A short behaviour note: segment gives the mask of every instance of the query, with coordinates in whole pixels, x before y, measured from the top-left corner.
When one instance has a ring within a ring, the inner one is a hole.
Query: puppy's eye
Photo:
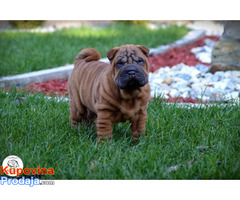
[[[139,59],[139,61],[137,61],[138,64],[143,65],[144,64],[144,60],[143,59]]]
[[[121,61],[118,61],[116,64],[117,67],[121,67],[125,64]]]

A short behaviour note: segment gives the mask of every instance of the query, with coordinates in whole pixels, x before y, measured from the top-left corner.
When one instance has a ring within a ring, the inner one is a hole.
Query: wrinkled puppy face
[[[148,83],[148,75],[149,65],[147,57],[149,53],[149,49],[143,46],[137,45],[125,45],[120,47],[116,47],[109,51],[107,54],[108,59],[111,61],[112,72],[117,86],[121,89],[125,90],[132,89],[136,89],[140,87],[142,87]]]

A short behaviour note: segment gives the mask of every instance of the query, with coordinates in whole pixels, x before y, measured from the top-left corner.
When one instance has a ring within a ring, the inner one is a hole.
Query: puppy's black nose
[[[132,70],[127,72],[129,76],[134,77],[136,73],[136,72]]]

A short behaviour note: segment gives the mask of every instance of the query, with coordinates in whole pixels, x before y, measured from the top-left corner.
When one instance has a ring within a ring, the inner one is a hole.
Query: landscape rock
[[[196,56],[201,62],[206,63],[211,63],[211,48],[207,47],[209,46],[204,46],[202,47],[197,47],[193,49],[192,50],[193,54],[194,52]]]
[[[215,89],[219,90],[223,90],[222,91],[226,89],[227,85],[225,82],[215,82],[213,85]]]
[[[237,92],[232,92],[230,93],[229,93],[225,95],[225,99],[228,100],[237,99],[239,95],[239,93]]]
[[[215,46],[215,41],[212,40],[208,38],[207,39],[206,38],[204,42],[208,47],[213,48],[214,44]]]
[[[166,77],[168,78],[164,79],[162,83],[164,83],[168,85],[171,85],[173,83],[174,79],[171,77]]]
[[[191,75],[190,75],[186,73],[182,73],[178,74],[175,76],[183,79],[187,81],[191,79]]]
[[[176,89],[172,89],[169,91],[169,95],[172,97],[177,97],[181,95],[180,91],[179,91]]]
[[[219,101],[224,100],[223,96],[224,98],[224,94],[220,92],[215,92],[211,94],[209,100],[215,102],[215,101]]]
[[[211,69],[207,66],[202,64],[198,64],[195,66],[197,70],[198,69],[201,73],[206,73]]]
[[[215,73],[212,77],[212,81],[216,82],[221,80],[222,79],[223,79],[225,73],[221,71],[219,71]]]
[[[224,28],[224,32],[222,36],[219,41],[215,44],[212,51],[212,55],[211,60],[212,58],[210,73],[214,73],[218,71],[237,70],[240,70],[240,40],[240,21],[228,21],[230,22],[226,22]]]

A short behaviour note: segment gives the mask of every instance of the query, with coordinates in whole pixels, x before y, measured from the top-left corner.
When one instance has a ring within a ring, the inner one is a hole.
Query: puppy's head
[[[149,63],[147,58],[149,53],[149,49],[143,46],[139,45],[134,45],[128,44],[130,45],[125,45],[120,47],[116,47],[111,50],[107,53],[107,56],[111,63],[111,71],[116,84],[119,88],[125,90],[132,89],[136,89],[140,87],[142,87],[148,83],[148,79]]]

